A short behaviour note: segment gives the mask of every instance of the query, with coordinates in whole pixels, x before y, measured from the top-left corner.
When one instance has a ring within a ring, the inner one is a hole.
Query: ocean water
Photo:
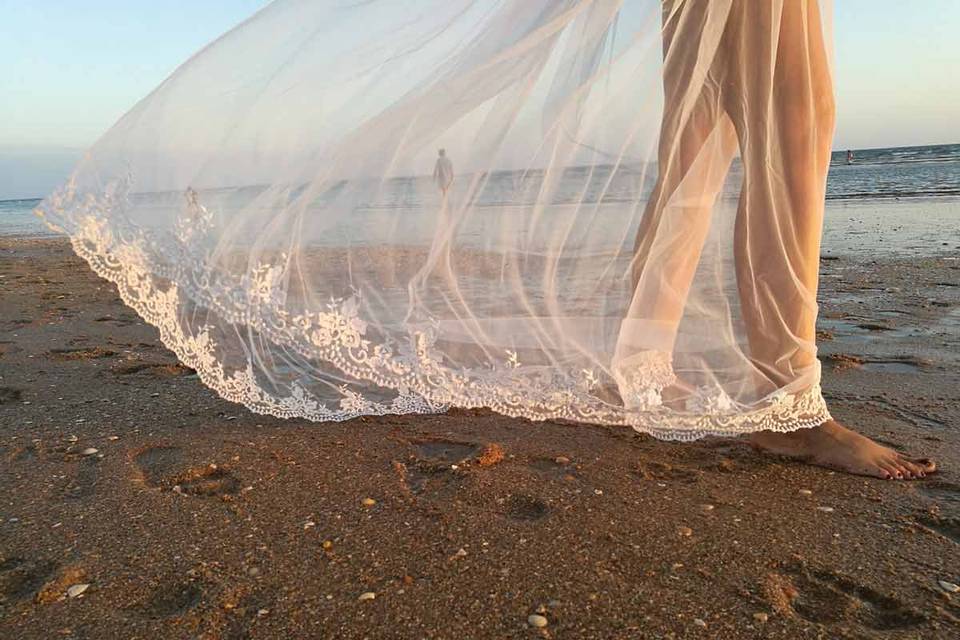
[[[960,144],[853,150],[851,162],[846,149],[833,152],[827,186],[827,209],[823,247],[827,253],[869,253],[873,252],[936,253],[960,249]],[[555,196],[554,205],[579,201],[601,202],[611,210],[634,199],[637,192],[649,192],[650,180],[642,178],[643,172],[638,167],[621,167],[611,181],[609,166],[569,168]],[[377,212],[401,210],[413,214],[435,196],[436,189],[425,179],[400,178],[393,181],[360,207],[371,216],[371,227],[376,227]],[[540,176],[531,171],[521,178],[517,172],[497,172],[490,176],[487,185],[474,201],[475,206],[499,208],[530,205],[538,192]],[[0,235],[37,236],[54,234],[31,211],[40,203],[39,199],[0,201]],[[723,197],[735,198],[739,190],[739,167],[735,163]],[[226,198],[247,200],[259,190],[255,188],[232,190]],[[317,201],[318,207],[326,197],[336,198],[335,188]],[[412,214],[409,222],[411,230],[417,225]],[[168,194],[179,200],[181,194]]]
[[[827,187],[827,199],[886,198],[960,196],[960,143],[929,146],[860,150],[853,150],[853,162],[848,165],[846,149],[833,152]]]
[[[41,236],[53,234],[32,211],[42,201],[38,199],[18,199],[16,200],[0,200],[0,235],[7,236]]]

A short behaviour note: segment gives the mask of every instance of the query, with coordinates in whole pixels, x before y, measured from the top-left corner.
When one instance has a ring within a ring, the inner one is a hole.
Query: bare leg
[[[744,180],[735,228],[735,260],[741,312],[748,335],[751,361],[773,391],[816,367],[815,324],[817,312],[816,297],[826,178],[834,124],[834,110],[830,73],[816,11],[816,0],[753,3],[748,0],[734,0],[725,45],[731,48],[725,86],[725,105],[736,127],[744,166]],[[772,73],[764,72],[766,59],[773,65]],[[807,7],[814,8],[813,16],[804,16]],[[816,18],[817,27],[805,18]]]
[[[831,78],[817,0],[775,3],[734,0],[728,39],[723,44],[731,49],[726,104],[740,139],[745,178],[735,232],[738,288],[753,361],[757,371],[774,389],[800,377],[816,367],[815,328],[819,253],[826,173],[829,164],[834,118]],[[936,469],[930,460],[912,460],[831,420],[818,427],[790,433],[759,432],[750,438],[761,449],[850,473],[888,478],[920,478]],[[772,74],[758,73],[752,62],[776,56]],[[779,39],[775,29],[762,27],[779,23]],[[771,185],[771,174],[778,179]]]

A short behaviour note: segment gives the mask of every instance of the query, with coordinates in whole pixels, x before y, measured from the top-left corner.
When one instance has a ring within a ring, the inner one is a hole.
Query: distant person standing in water
[[[433,174],[433,178],[444,197],[445,197],[454,179],[454,169],[451,161],[446,155],[445,149],[438,149],[438,158],[436,162]]]
[[[851,165],[849,164],[853,164],[854,160],[854,155],[852,151],[853,150],[848,150],[847,153],[846,164]]]

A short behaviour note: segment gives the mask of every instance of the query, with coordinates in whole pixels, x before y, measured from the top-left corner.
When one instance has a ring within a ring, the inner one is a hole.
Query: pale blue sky
[[[158,3],[139,0],[0,0],[0,199],[41,195],[57,182],[81,149],[87,146],[192,53],[266,3],[262,0],[167,0]],[[835,0],[835,32],[839,115],[836,148],[860,148],[960,141],[960,0]]]

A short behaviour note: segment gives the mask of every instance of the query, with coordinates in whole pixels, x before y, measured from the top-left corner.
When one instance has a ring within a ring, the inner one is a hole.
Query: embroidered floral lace
[[[621,425],[673,440],[812,427],[827,420],[814,339],[817,244],[827,162],[819,154],[831,124],[817,118],[826,98],[809,92],[828,65],[826,2],[551,0],[412,0],[402,3],[277,0],[197,54],[120,120],[89,152],[69,181],[37,210],[101,276],[115,283],[123,300],[159,331],[162,342],[223,397],[265,414],[329,422],[367,415],[444,412],[448,407],[485,408],[520,418]],[[806,45],[777,49],[777,35],[805,39]]]

